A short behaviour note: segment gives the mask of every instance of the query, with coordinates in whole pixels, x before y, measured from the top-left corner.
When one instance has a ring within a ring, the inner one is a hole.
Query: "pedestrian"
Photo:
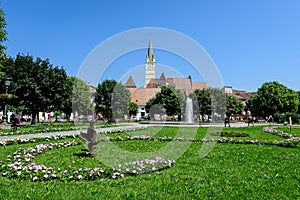
[[[228,116],[226,116],[225,119],[224,124],[226,128],[227,125],[227,123],[230,128],[230,120]]]
[[[18,119],[13,113],[12,118],[12,120],[13,132],[17,131],[17,127]]]

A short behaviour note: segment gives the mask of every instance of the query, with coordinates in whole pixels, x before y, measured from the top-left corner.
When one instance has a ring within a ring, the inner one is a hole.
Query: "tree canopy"
[[[211,89],[196,90],[190,96],[193,100],[194,103],[197,102],[197,105],[194,105],[194,110],[198,108],[199,112],[198,114],[211,116],[218,115],[222,117],[224,117],[226,110],[226,95],[220,89],[216,88],[209,88]]]
[[[125,86],[118,82],[114,80],[106,80],[99,84],[96,91],[95,99],[96,107],[96,112],[102,114],[104,118],[106,118],[111,121],[115,119],[116,118],[123,118],[124,116],[129,114],[129,112],[130,92],[127,90]]]
[[[211,115],[211,101],[210,94],[209,90],[205,89],[201,90],[196,90],[189,96],[193,99],[194,107],[194,112],[198,107],[199,113],[197,114],[206,115]],[[195,97],[192,96],[195,95]]]
[[[138,110],[138,105],[134,102],[130,102],[129,105],[129,114],[130,116],[135,115],[137,114]]]
[[[61,110],[61,105],[62,107],[64,101],[67,97],[68,91],[70,89],[67,84],[67,76],[64,68],[54,67],[53,66],[48,59],[44,60],[38,58],[34,59],[32,56],[19,54],[14,58],[8,58],[5,62],[5,68],[4,68],[6,76],[11,78],[11,84],[8,91],[18,97],[9,105],[13,105],[15,109],[19,111],[28,112],[27,114],[32,114],[32,122],[34,125],[36,115],[39,111],[44,112],[48,111]]]
[[[152,106],[159,104],[165,109],[166,113],[168,116],[179,115],[179,117],[182,113],[184,104],[185,103],[185,99],[181,91],[176,89],[172,86],[162,86],[161,91],[155,95],[156,96],[152,98],[147,102],[145,108],[148,113]]]
[[[7,39],[6,22],[3,9],[0,9],[0,50],[1,54],[5,52],[3,51],[7,48],[3,45],[3,41],[4,43]]]
[[[279,113],[294,112],[292,113],[297,112],[299,103],[299,100],[298,93],[291,89],[290,89],[276,81],[272,82],[267,82],[265,83],[258,89],[257,94],[249,99],[246,104],[249,109],[251,110],[252,114],[260,116],[266,116],[273,115],[277,112]]]
[[[4,66],[4,63],[6,59],[6,55],[5,52],[6,46],[3,45],[3,44],[7,39],[6,22],[3,9],[0,9],[0,82],[3,83],[5,78],[7,77],[5,71],[3,70]],[[4,87],[2,83],[0,89],[1,91],[4,90]]]
[[[76,77],[72,77],[68,79],[68,84],[72,85],[71,100],[72,103],[71,104],[73,114],[82,115],[86,115],[86,116],[91,113],[92,104],[91,99],[91,94],[90,89],[87,83],[80,79]],[[68,108],[68,106],[65,107]]]
[[[226,95],[226,115],[229,116],[232,114],[243,114],[241,113],[245,110],[244,105],[241,100],[240,101],[237,97],[229,95]]]

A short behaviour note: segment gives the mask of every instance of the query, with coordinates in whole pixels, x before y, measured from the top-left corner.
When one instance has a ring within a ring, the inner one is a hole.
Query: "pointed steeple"
[[[152,40],[150,36],[148,47],[148,49],[146,57],[146,62],[155,62],[155,58],[154,53],[152,46]]]
[[[132,76],[131,74],[127,81],[125,85],[126,88],[136,88],[135,82],[134,81],[132,77]]]
[[[149,41],[148,50],[146,56],[145,73],[145,83],[144,87],[146,88],[148,83],[149,83],[152,78],[155,78],[156,74],[156,65],[155,58],[152,46],[152,42],[151,35]]]
[[[157,85],[158,87],[165,86],[167,85],[167,81],[164,73],[162,73],[158,81]]]
[[[165,75],[163,71],[160,77],[160,80],[166,81]]]

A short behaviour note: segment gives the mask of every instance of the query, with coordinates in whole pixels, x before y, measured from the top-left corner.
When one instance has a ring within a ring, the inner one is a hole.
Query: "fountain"
[[[184,120],[182,121],[158,121],[154,120],[148,121],[143,121],[139,123],[148,124],[152,124],[170,126],[183,125],[187,125],[189,126],[194,125],[198,126],[199,124],[195,123],[193,117],[194,117],[193,108],[193,103],[191,98],[187,97],[187,99],[185,105],[185,113],[183,114]],[[152,109],[154,108],[150,108],[150,110]]]
[[[185,111],[185,115],[184,113],[185,118],[185,122],[187,123],[191,123],[195,122],[193,120],[193,106],[192,99],[188,97],[187,96]]]

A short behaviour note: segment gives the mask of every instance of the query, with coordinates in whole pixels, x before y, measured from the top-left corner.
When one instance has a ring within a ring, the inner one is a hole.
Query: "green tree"
[[[73,85],[72,90],[72,111],[74,115],[86,115],[86,116],[91,113],[92,104],[91,100],[91,96],[90,89],[87,83],[80,79],[76,77],[70,77],[68,80],[68,84],[71,85]]]
[[[226,109],[227,109],[226,111],[226,115],[229,116],[232,114],[242,114],[242,113],[244,110],[244,105],[241,100],[240,100],[234,96],[228,95],[226,95]]]
[[[298,114],[300,114],[300,91],[296,92],[298,93]]]
[[[5,52],[6,46],[3,45],[3,44],[7,39],[6,22],[3,9],[0,9],[0,81],[1,85],[0,87],[1,93],[4,93],[5,89],[5,88],[2,83],[4,83],[5,78],[8,77],[5,72],[5,66],[4,62],[6,62],[6,56]]]
[[[68,76],[66,80],[66,85],[65,83],[66,91],[64,95],[65,95],[65,99],[61,105],[60,108],[61,111],[66,114],[68,120],[69,120],[72,112],[73,93],[74,83],[75,77],[70,77]]]
[[[134,102],[130,102],[129,105],[129,114],[130,116],[135,115],[137,114],[138,110],[138,105]]]
[[[180,120],[181,113],[182,113],[185,100],[185,99],[181,91],[176,89],[172,86],[163,86],[160,92],[156,94],[156,96],[152,98],[147,102],[145,107],[147,112],[149,112],[150,108],[155,105],[157,104],[159,105],[160,104],[165,110],[167,115],[170,116],[178,115]]]
[[[117,119],[123,119],[125,115],[129,116],[129,108],[130,98],[130,94],[129,90],[127,90],[125,86],[120,83],[117,83],[113,90],[111,102],[111,106],[114,118]]]
[[[199,112],[202,115],[211,115],[211,99],[209,90],[205,89],[201,90],[195,90],[194,93],[195,97],[196,95],[196,99],[193,99],[193,103],[194,102],[198,104]],[[197,108],[198,107],[194,106],[194,111],[196,107]]]
[[[209,91],[210,91],[211,103],[211,110],[212,116],[213,114],[216,119],[216,121],[220,116],[221,118],[222,119],[226,114],[226,96],[224,92],[221,89],[217,88],[210,88]],[[217,117],[218,115],[219,117]]]
[[[96,91],[95,99],[96,107],[96,112],[101,114],[110,121],[114,121],[114,117],[118,118],[122,118],[123,116],[127,114],[128,116],[129,112],[130,92],[120,83],[114,80],[106,80],[99,84]]]
[[[5,74],[11,78],[10,94],[11,93],[17,96],[17,100],[11,103],[16,107],[14,108],[25,109],[20,111],[25,111],[30,112],[26,114],[32,114],[32,124],[35,124],[36,120],[36,115],[40,112],[47,112],[60,109],[66,97],[65,95],[68,88],[65,85],[67,77],[65,70],[62,68],[57,67],[53,67],[50,63],[48,59],[44,60],[37,58],[34,60],[32,56],[25,56],[18,54],[15,59],[11,58],[7,59],[6,63]]]
[[[266,116],[273,115],[277,112],[279,113],[294,112],[292,113],[297,112],[299,103],[299,96],[296,92],[291,89],[290,89],[276,81],[272,82],[267,82],[262,85],[258,90],[256,95],[252,97],[246,102],[247,108],[251,110],[252,114],[260,116]]]
[[[6,48],[3,44],[3,41],[4,43],[7,39],[6,22],[3,9],[0,9],[0,50],[1,54],[4,53],[4,52]]]
[[[194,96],[196,97],[192,97],[194,104],[196,101],[197,105],[194,105],[194,109],[198,109],[199,114],[203,115],[214,116],[215,121],[219,118],[225,117],[224,116],[226,112],[226,95],[218,88],[208,88],[210,89],[196,90],[195,90],[193,94],[189,95],[191,96],[189,97]]]

